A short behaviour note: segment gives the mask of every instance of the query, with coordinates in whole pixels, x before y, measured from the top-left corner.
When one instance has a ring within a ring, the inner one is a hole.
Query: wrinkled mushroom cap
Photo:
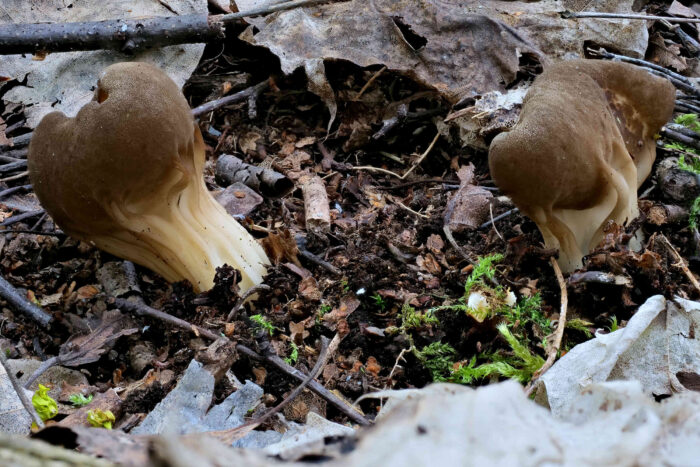
[[[596,246],[603,236],[603,226],[609,219],[621,224],[637,216],[637,189],[649,174],[656,154],[654,135],[671,116],[674,106],[675,88],[665,79],[656,77],[633,65],[593,60],[575,60],[552,65],[534,82],[524,100],[520,119],[511,131],[498,135],[492,142],[489,153],[490,172],[502,192],[510,197],[517,206],[537,223],[548,247],[560,249],[560,265],[565,272],[581,267],[583,256]]]
[[[151,268],[170,281],[188,279],[198,292],[213,287],[216,268],[227,264],[242,272],[240,287],[242,292],[261,282],[269,261],[261,247],[213,198],[205,186],[202,174],[205,157],[205,149],[199,129],[193,120],[188,104],[177,85],[163,72],[148,63],[117,63],[107,68],[100,79],[93,100],[81,109],[74,119],[57,112],[47,115],[36,128],[29,148],[28,167],[35,192],[46,210],[66,233],[93,243],[101,249]]]
[[[29,149],[28,166],[33,187],[42,204],[60,227],[69,234],[84,239],[99,231],[107,232],[114,227],[110,206],[120,206],[119,211],[141,210],[158,196],[167,196],[164,190],[173,189],[178,180],[194,175],[195,162],[192,149],[195,144],[195,130],[189,106],[177,85],[162,71],[149,63],[127,62],[109,66],[99,80],[94,100],[83,107],[73,119],[59,112],[49,113],[36,128]],[[122,78],[128,73],[128,81]]]

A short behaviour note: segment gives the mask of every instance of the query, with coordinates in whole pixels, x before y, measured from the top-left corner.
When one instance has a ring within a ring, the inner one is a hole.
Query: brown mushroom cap
[[[28,167],[35,192],[45,209],[65,232],[80,239],[93,242],[100,248],[154,269],[169,280],[189,279],[199,291],[213,285],[214,268],[226,262],[254,276],[243,287],[259,282],[267,259],[258,244],[213,199],[206,189],[202,177],[205,152],[199,128],[194,124],[188,104],[177,85],[161,70],[147,63],[129,62],[108,66],[98,83],[94,100],[83,107],[73,119],[58,112],[48,113],[36,128],[29,148]],[[252,239],[249,252],[236,252],[236,240]]]
[[[42,204],[61,228],[78,238],[87,238],[95,233],[108,232],[114,227],[109,205],[114,204],[136,208],[147,199],[166,195],[172,184],[194,173],[193,147],[194,129],[189,106],[176,84],[161,70],[147,63],[128,62],[113,65],[106,69],[99,81],[94,100],[85,105],[73,119],[60,112],[53,112],[45,116],[35,130],[29,149],[28,165],[33,186]],[[123,78],[127,73],[129,80]]]
[[[527,215],[537,223],[548,247],[561,249],[559,261],[563,270],[570,271],[582,266],[582,257],[598,244],[603,236],[603,226],[609,219],[621,224],[637,216],[637,189],[649,174],[656,154],[654,135],[671,116],[674,108],[675,89],[666,79],[656,77],[633,65],[592,60],[573,60],[552,65],[537,78],[526,95],[519,121],[511,131],[498,135],[490,145],[489,162],[491,174],[499,188]]]

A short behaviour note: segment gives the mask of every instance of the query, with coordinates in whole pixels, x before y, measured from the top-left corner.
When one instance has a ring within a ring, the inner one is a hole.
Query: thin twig
[[[405,204],[398,200],[394,199],[393,201],[400,207],[409,212],[415,215],[425,219],[430,219],[430,216],[420,213],[405,205]]]
[[[27,165],[27,160],[18,160],[16,161],[10,162],[6,164],[0,165],[0,172],[4,173],[5,172],[9,172],[14,171],[20,169],[26,169]]]
[[[230,322],[236,318],[237,314],[246,302],[248,298],[261,291],[267,291],[271,290],[270,286],[263,284],[259,284],[254,286],[249,289],[239,298],[237,302],[232,308],[227,317],[226,321]]]
[[[396,173],[382,168],[371,166],[358,166],[354,167],[351,167],[351,170],[356,170],[358,171],[363,170],[382,173],[393,176],[400,179],[403,179],[402,176]]]
[[[36,425],[40,428],[44,428],[44,424],[33,405],[29,400],[21,384],[10,367],[4,349],[0,348],[0,363],[4,368],[9,379],[22,404]]]
[[[568,304],[567,286],[560,268],[555,258],[550,256],[550,262],[553,268],[560,288],[561,298],[561,303],[560,314],[553,344],[548,353],[547,359],[540,369],[534,374],[532,379],[525,390],[528,397],[534,389],[536,381],[553,365],[560,350],[566,323]]]
[[[313,253],[303,248],[299,248],[299,253],[301,257],[318,266],[321,267],[330,273],[336,276],[342,275],[342,271],[327,261],[326,261]]]
[[[394,374],[396,370],[400,365],[400,362],[405,362],[404,356],[406,353],[411,351],[411,348],[403,348],[399,354],[395,361],[395,363],[387,379],[388,382],[391,382]]]
[[[263,423],[271,417],[279,412],[296,398],[310,382],[316,378],[325,365],[330,354],[329,350],[328,339],[322,336],[321,339],[321,349],[315,365],[307,377],[279,404],[262,415],[239,426],[228,430],[209,432],[208,433],[223,442],[229,445]]]
[[[12,150],[13,151],[20,148],[23,148],[28,145],[33,133],[31,132],[25,134],[14,137],[11,138],[8,144],[4,145],[0,145],[0,151],[8,151]]]
[[[505,242],[505,240],[496,227],[493,214],[493,203],[489,203],[489,207],[491,224],[492,225],[494,230],[500,239]]]
[[[376,187],[381,190],[396,190],[417,185],[425,184],[442,183],[449,183],[451,180],[445,180],[441,178],[432,178],[428,179],[424,179],[401,183],[395,185],[387,186]],[[457,187],[460,185],[456,185]]]
[[[360,98],[369,87],[387,68],[388,67],[384,66],[381,68],[375,73],[373,75],[366,83],[361,89],[358,94],[353,100],[354,101],[358,101]]]
[[[682,270],[691,283],[699,293],[700,291],[700,282],[696,279],[694,275],[688,268],[683,258],[671,243],[666,236],[662,234],[659,236],[661,239],[676,258],[677,262],[672,265]]]
[[[5,182],[20,179],[26,177],[29,173],[27,170],[16,175],[11,176],[0,179],[0,182]]]
[[[677,108],[685,112],[693,113],[697,113],[700,114],[700,107],[694,105],[687,102],[676,100],[675,104],[676,108]]]
[[[404,179],[419,166],[431,151],[435,145],[440,136],[440,132],[438,131],[428,147],[412,167],[401,176],[402,181]]]
[[[0,199],[2,199],[6,197],[19,191],[28,191],[32,189],[32,185],[30,184],[26,184],[28,185],[22,185],[13,187],[0,191]]]
[[[360,166],[350,168],[353,170],[362,170],[373,171],[383,173],[399,178],[400,180],[404,180],[410,173],[418,167],[433,148],[438,139],[439,139],[440,133],[438,132],[428,147],[424,152],[419,158],[417,162],[402,175],[396,173],[385,169],[372,166]]]
[[[284,10],[292,9],[302,7],[306,7],[321,3],[326,3],[330,0],[294,0],[276,4],[263,6],[258,8],[254,8],[243,12],[227,14],[215,18],[224,23],[229,23],[233,21],[247,17],[258,16]]]
[[[511,215],[512,214],[519,212],[519,208],[513,208],[497,216],[486,222],[478,227],[479,230],[486,228],[490,226],[494,223]]]
[[[660,134],[665,137],[682,143],[695,149],[700,149],[700,140],[697,139],[684,134],[676,130],[672,129],[668,127],[664,127],[660,130]]]
[[[42,362],[40,366],[36,369],[25,383],[24,387],[28,389],[38,378],[52,367],[61,363],[59,356],[54,356]]]
[[[599,18],[622,19],[645,20],[662,20],[670,22],[683,23],[700,23],[700,19],[696,18],[684,18],[663,16],[659,16],[639,14],[610,13],[596,12],[578,12],[564,11],[559,14],[564,18]]]
[[[58,52],[109,49],[129,53],[140,50],[178,44],[197,43],[205,43],[224,36],[225,25],[243,18],[322,3],[328,0],[295,0],[236,13],[208,16],[204,14],[181,15],[158,17],[148,17],[86,22],[52,23],[12,23],[0,25],[0,54],[12,54],[46,52]]]
[[[158,319],[178,327],[213,340],[226,338],[207,329],[190,323],[141,303],[135,303],[124,299],[116,298],[114,303],[117,307],[138,315]],[[354,422],[364,426],[369,424],[368,420],[337,396],[316,381],[309,382],[309,388],[321,397],[332,404],[340,411]],[[263,356],[241,344],[236,344],[236,349],[243,354],[256,360],[263,361],[271,364],[281,371],[301,381],[306,379],[307,375],[289,365],[276,355],[272,354]]]
[[[596,49],[588,48],[589,52],[607,59],[625,62],[637,65],[648,69],[648,71],[658,76],[664,77],[670,80],[675,86],[684,91],[695,96],[700,96],[700,92],[687,77],[681,75],[656,64],[643,60],[625,56],[608,52],[605,48]]]
[[[32,319],[44,328],[49,328],[53,317],[37,306],[30,302],[18,292],[16,288],[10,284],[7,280],[0,276],[0,296],[5,300],[17,311]]]
[[[8,218],[4,222],[0,222],[0,226],[8,226],[25,220],[31,218],[44,214],[46,212],[42,209],[40,210],[32,211],[14,215]]]

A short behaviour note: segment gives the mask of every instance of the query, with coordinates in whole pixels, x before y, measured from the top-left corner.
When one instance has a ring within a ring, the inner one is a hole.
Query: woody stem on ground
[[[204,337],[214,340],[226,338],[209,330],[150,307],[142,303],[137,303],[124,299],[116,298],[113,303],[119,308],[128,312],[161,320]],[[341,412],[354,422],[364,426],[369,425],[369,421],[357,411],[350,407],[341,399],[316,381],[311,381],[308,385],[311,390],[332,404]],[[249,348],[241,344],[237,344],[236,349],[243,354],[255,360],[266,362],[273,365],[279,370],[303,382],[308,377],[304,373],[289,365],[276,355],[261,355]]]
[[[86,22],[56,23],[11,23],[0,25],[0,55],[51,52],[81,51],[107,49],[131,53],[140,50],[172,45],[190,43],[205,43],[224,36],[224,29],[227,24],[243,18],[321,3],[328,0],[294,0],[231,14],[210,16],[204,15],[184,15],[164,17],[152,17]]]
[[[24,389],[10,367],[4,349],[0,348],[0,363],[3,367],[13,387],[26,411],[27,411],[35,424],[40,428],[44,428],[44,424],[43,422],[37,413],[34,407],[24,391]]]

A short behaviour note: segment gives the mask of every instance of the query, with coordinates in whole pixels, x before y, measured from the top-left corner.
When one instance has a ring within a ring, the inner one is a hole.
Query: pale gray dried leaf
[[[163,69],[181,87],[197,66],[205,44],[182,44],[131,54],[105,50],[61,53],[50,54],[42,60],[33,60],[32,56],[12,55],[0,56],[0,68],[2,75],[22,81],[26,76],[27,84],[14,87],[3,96],[5,103],[21,103],[27,106],[25,112],[29,127],[35,127],[44,115],[54,110],[59,110],[73,117],[81,107],[92,99],[95,85],[102,70],[111,64],[124,61],[140,61],[153,63]],[[71,3],[69,8],[64,0],[3,0],[0,4],[0,23],[68,22],[91,21],[149,16],[173,16],[172,12],[160,2],[152,0],[118,0],[106,2],[99,0],[86,0]],[[167,5],[178,14],[207,13],[207,0],[168,0]]]
[[[700,340],[695,331],[700,324],[700,303],[678,298],[669,301],[660,295],[649,298],[635,313],[624,328],[608,334],[597,333],[596,338],[575,346],[543,375],[538,382],[536,400],[549,407],[556,417],[569,412],[571,407],[589,385],[605,381],[638,380],[646,396],[670,395],[687,390],[678,379],[678,373],[700,373]]]
[[[3,366],[0,364],[0,433],[8,433],[25,435],[29,433],[32,420],[23,405],[19,397],[15,391]],[[27,397],[31,399],[32,393],[27,391]]]
[[[696,465],[700,435],[700,394],[692,392],[676,395],[659,403],[644,393],[637,381],[612,381],[589,385],[579,402],[571,407],[570,415],[562,419],[528,399],[522,387],[513,380],[472,389],[459,385],[433,384],[419,390],[380,391],[375,397],[389,398],[372,429],[360,432],[353,445],[354,449],[335,461],[326,462],[326,466],[431,466],[435,465],[488,466],[535,466],[550,465],[613,466],[673,466]]]

